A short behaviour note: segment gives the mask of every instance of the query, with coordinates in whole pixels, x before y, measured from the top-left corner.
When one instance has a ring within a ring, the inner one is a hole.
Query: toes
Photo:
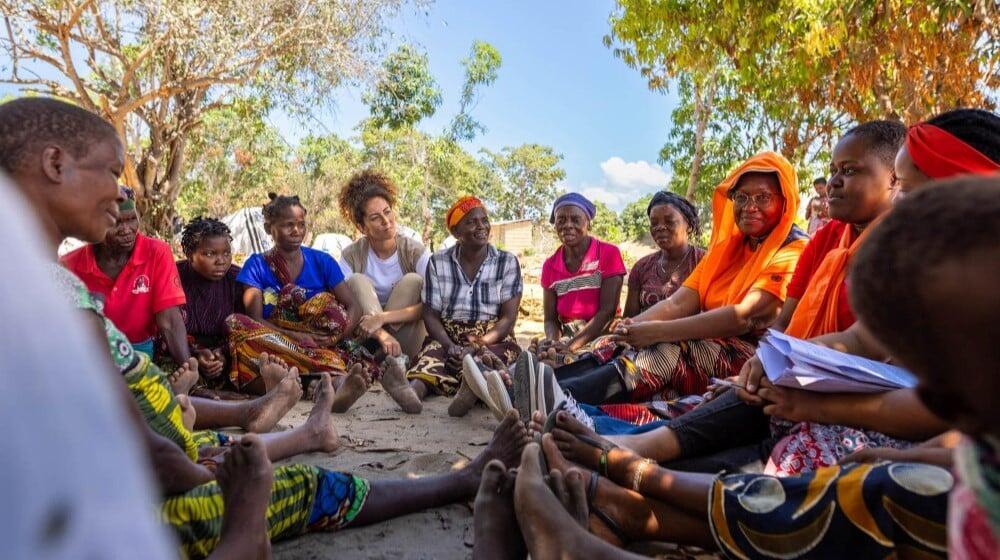
[[[491,495],[499,494],[506,474],[506,467],[500,460],[491,460],[484,469],[482,474],[480,486],[480,492],[485,492]]]
[[[542,449],[535,443],[529,443],[525,448],[522,454],[521,464],[518,469],[518,479],[542,479],[541,467],[539,460],[539,455]]]

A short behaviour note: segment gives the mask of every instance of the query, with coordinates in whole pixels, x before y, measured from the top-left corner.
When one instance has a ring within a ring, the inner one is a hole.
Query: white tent
[[[234,253],[248,256],[254,253],[260,253],[270,249],[273,245],[273,241],[265,230],[262,209],[258,207],[249,207],[237,211],[225,217],[221,220],[230,230],[233,238],[232,247]]]
[[[323,233],[316,236],[312,243],[312,248],[326,252],[336,259],[339,259],[343,249],[353,242],[351,238],[345,235],[336,233]]]

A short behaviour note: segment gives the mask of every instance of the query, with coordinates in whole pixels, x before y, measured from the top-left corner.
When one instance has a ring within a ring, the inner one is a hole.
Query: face
[[[114,228],[108,231],[104,240],[104,244],[110,247],[123,251],[129,251],[133,249],[135,244],[137,234],[139,230],[139,220],[137,212],[134,210],[120,211],[117,223]]]
[[[898,189],[897,198],[911,192],[923,184],[931,181],[931,178],[920,171],[916,166],[909,154],[905,144],[899,150],[895,159],[895,174],[898,184]]]
[[[71,236],[90,243],[101,243],[118,219],[119,178],[123,171],[125,162],[124,149],[117,137],[108,137],[103,141],[93,144],[86,155],[76,160],[68,151],[57,146],[50,146],[44,149],[42,155],[42,171],[52,185],[41,192],[47,211],[63,238]]]
[[[215,236],[202,239],[198,246],[191,254],[187,255],[193,269],[207,279],[217,281],[225,277],[232,263],[231,243],[228,236]]]
[[[816,193],[820,196],[826,196],[828,191],[827,184],[825,183],[814,183],[814,189]]]
[[[555,227],[558,238],[563,245],[574,247],[586,240],[589,235],[590,229],[590,220],[586,213],[579,207],[572,205],[565,205],[556,210],[555,215]]]
[[[286,208],[275,218],[273,223],[267,223],[267,229],[275,244],[280,250],[288,252],[298,250],[301,246],[307,231],[306,222],[306,212],[302,206],[294,205]]]
[[[669,204],[660,204],[652,208],[649,215],[650,233],[653,240],[661,250],[667,251],[676,248],[685,246],[688,241],[688,229],[689,225],[681,213],[673,206]]]
[[[488,244],[491,227],[488,215],[483,208],[477,207],[466,213],[463,217],[451,230],[452,235],[456,238],[457,242],[463,246],[471,248],[480,248]]]
[[[854,224],[867,224],[889,209],[896,186],[893,176],[893,170],[872,152],[864,139],[856,135],[848,135],[840,140],[833,151],[828,186],[828,200],[829,214],[831,218]]]
[[[365,202],[363,210],[364,214],[363,221],[359,228],[363,234],[371,240],[380,241],[390,239],[396,237],[396,215],[394,210],[384,198],[380,197],[374,197]]]
[[[777,225],[781,219],[785,202],[775,180],[759,175],[751,175],[740,178],[738,186],[732,194],[737,226],[744,235],[756,238],[762,238],[769,234]],[[741,205],[734,200],[740,197],[740,193],[751,198],[745,204]],[[762,202],[754,202],[755,199],[767,199]]]

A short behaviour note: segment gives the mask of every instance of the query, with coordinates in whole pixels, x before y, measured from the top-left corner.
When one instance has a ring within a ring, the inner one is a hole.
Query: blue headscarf
[[[550,217],[550,223],[555,224],[555,212],[561,207],[569,205],[578,207],[586,213],[589,219],[593,220],[596,214],[596,206],[589,200],[581,194],[574,192],[569,192],[556,199]]]

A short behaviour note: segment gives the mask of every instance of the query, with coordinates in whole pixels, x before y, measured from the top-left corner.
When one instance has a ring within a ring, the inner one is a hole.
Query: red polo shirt
[[[109,278],[97,265],[92,245],[87,245],[64,256],[61,263],[79,277],[90,291],[103,297],[105,315],[134,343],[140,343],[148,340],[156,334],[155,314],[168,308],[184,304],[186,299],[169,245],[165,242],[138,234],[132,255],[116,279]]]

